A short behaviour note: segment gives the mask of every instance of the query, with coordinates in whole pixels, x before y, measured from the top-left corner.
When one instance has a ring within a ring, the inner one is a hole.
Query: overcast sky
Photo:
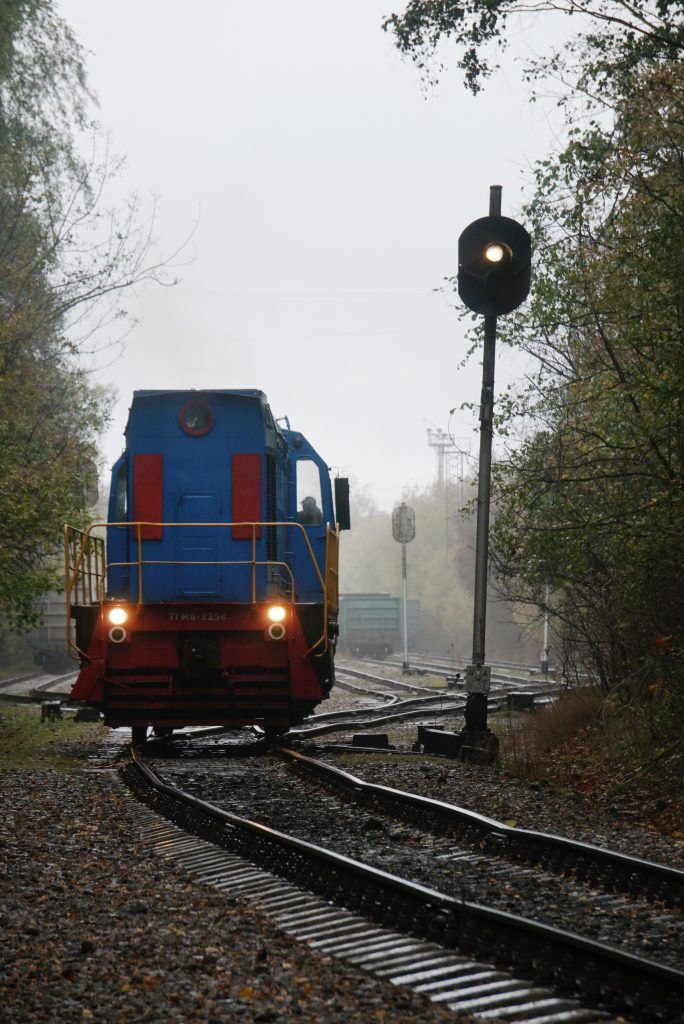
[[[436,290],[457,268],[457,236],[471,220],[487,213],[489,184],[503,184],[503,214],[516,216],[529,187],[531,163],[549,149],[550,130],[541,106],[530,104],[513,60],[476,100],[467,94],[457,73],[446,74],[437,90],[424,95],[415,67],[402,61],[381,25],[384,15],[403,7],[401,0],[194,0],[62,0],[61,10],[87,52],[90,81],[99,98],[99,119],[126,163],[113,198],[132,192],[160,197],[156,234],[161,252],[170,254],[198,222],[176,288],[139,287],[125,305],[138,322],[120,359],[99,372],[98,381],[115,384],[120,400],[104,447],[109,464],[120,454],[127,411],[134,388],[262,388],[276,416],[287,414],[330,464],[369,486],[381,506],[391,509],[405,485],[429,483],[435,476],[435,456],[426,443],[427,426],[446,428],[451,408],[479,396],[481,367],[458,369],[466,347],[453,302]],[[521,370],[511,352],[499,351],[496,389]],[[476,452],[475,419],[456,412],[450,428],[456,438],[470,437]],[[513,54],[530,56],[528,35],[513,40]]]

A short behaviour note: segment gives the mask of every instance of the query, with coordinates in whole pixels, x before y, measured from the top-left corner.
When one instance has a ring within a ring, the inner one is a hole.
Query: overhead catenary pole
[[[447,450],[453,447],[449,435],[440,428],[433,430],[428,427],[427,431],[428,445],[436,450],[437,462],[437,480],[439,488],[443,487],[445,480],[445,458]]]
[[[450,436],[440,428],[435,430],[427,429],[428,445],[436,450],[438,471],[437,480],[439,491],[443,493],[444,506],[445,550],[448,554],[449,542],[448,497],[448,488],[446,484],[446,459],[447,453],[453,446]]]

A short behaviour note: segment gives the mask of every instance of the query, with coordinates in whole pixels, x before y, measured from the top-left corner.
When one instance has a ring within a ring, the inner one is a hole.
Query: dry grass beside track
[[[668,833],[680,843],[684,838],[684,802],[684,747],[680,730],[672,723],[668,729],[655,721],[653,709],[640,706],[622,707],[605,700],[597,690],[583,688],[564,695],[555,703],[534,714],[508,714],[499,716],[492,725],[501,742],[501,765],[506,775],[533,784],[548,784],[560,792],[583,797],[602,807],[613,817],[629,817],[658,832]]]
[[[601,714],[603,703],[601,696],[597,690],[588,687],[571,691],[535,713],[511,712],[499,714],[495,728],[500,740],[500,754],[503,767],[510,774],[520,779],[537,780],[548,777],[551,763],[557,769],[562,767],[556,759],[556,754],[580,731],[595,722]],[[563,777],[556,777],[555,782],[564,782]]]

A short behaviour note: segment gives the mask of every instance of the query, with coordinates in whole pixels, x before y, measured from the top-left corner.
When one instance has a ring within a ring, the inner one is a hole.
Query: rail
[[[443,830],[459,829],[476,837],[480,849],[493,837],[500,852],[502,840],[513,859],[534,863],[560,864],[575,877],[592,879],[600,877],[615,891],[641,892],[650,899],[659,899],[680,909],[684,884],[684,871],[673,867],[555,834],[514,827],[471,810],[418,794],[367,781],[341,769],[286,747],[275,747],[273,752],[287,762],[300,766],[351,794],[354,800],[375,801],[396,813],[403,813],[404,820]]]
[[[287,562],[257,558],[257,531],[264,527],[296,528],[300,532],[323,594],[323,632],[307,651],[307,656],[323,646],[316,656],[323,656],[329,648],[329,613],[338,611],[338,571],[339,533],[327,524],[325,578],[321,572],[308,536],[302,524],[291,522],[215,522],[211,523],[130,521],[92,523],[85,532],[66,524],[64,533],[66,597],[66,635],[67,647],[72,656],[85,657],[85,653],[72,641],[70,620],[73,605],[92,606],[105,602],[107,573],[114,568],[134,568],[137,574],[138,608],[144,604],[144,568],[150,566],[208,565],[237,567],[251,566],[251,601],[246,603],[256,604],[257,600],[257,569],[270,567],[285,570],[289,578],[290,593],[289,600],[294,605],[296,596],[294,573]],[[150,528],[204,527],[208,529],[251,528],[251,558],[239,560],[206,560],[152,559],[143,557],[143,529]],[[129,561],[106,562],[104,539],[92,532],[103,528],[123,528],[136,531],[134,539],[137,545],[137,558]]]
[[[194,796],[159,778],[136,749],[131,747],[132,761],[122,770],[123,778],[140,799],[187,831],[220,845],[338,905],[360,912],[378,924],[422,938],[429,938],[463,954],[482,956],[527,975],[537,975],[574,997],[580,983],[584,996],[602,1001],[610,1009],[623,1014],[627,1008],[643,1022],[680,1019],[684,998],[684,972],[549,925],[443,893],[285,833],[254,820],[248,820]]]

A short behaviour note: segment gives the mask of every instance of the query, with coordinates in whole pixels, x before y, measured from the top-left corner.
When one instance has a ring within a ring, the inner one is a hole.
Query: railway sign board
[[[415,510],[403,503],[393,510],[392,517],[392,530],[394,539],[398,542],[403,543],[408,543],[415,538]]]

